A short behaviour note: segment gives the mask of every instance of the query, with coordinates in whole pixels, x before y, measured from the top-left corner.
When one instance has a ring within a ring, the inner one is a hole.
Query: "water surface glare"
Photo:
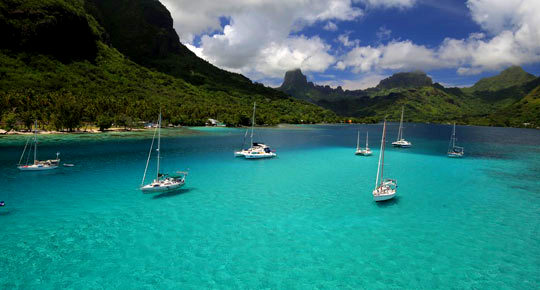
[[[190,169],[186,187],[175,193],[145,195],[138,191],[152,134],[103,136],[97,135],[40,137],[39,157],[51,159],[58,150],[64,162],[77,165],[48,172],[19,172],[15,167],[25,141],[24,137],[0,137],[0,200],[6,200],[6,207],[0,207],[0,289],[101,288],[258,289],[262,288],[301,289],[327,288],[380,289],[398,288],[419,289],[455,288],[460,289],[540,289],[540,130],[457,126],[458,143],[465,147],[465,159],[450,159],[445,155],[452,126],[438,125],[406,124],[404,136],[414,144],[410,149],[387,148],[385,176],[398,179],[398,197],[387,203],[374,203],[371,196],[375,181],[381,129],[379,125],[307,126],[257,129],[256,140],[265,142],[277,150],[278,158],[270,160],[245,160],[233,157],[233,151],[240,147],[245,130],[217,128],[167,129],[162,140],[162,164],[165,171]],[[363,142],[368,129],[374,155],[369,157],[354,156],[358,128]],[[397,134],[397,124],[389,124],[389,144]],[[153,163],[149,174],[156,174]]]

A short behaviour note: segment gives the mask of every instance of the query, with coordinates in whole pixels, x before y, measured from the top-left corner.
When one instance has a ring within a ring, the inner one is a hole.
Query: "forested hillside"
[[[314,122],[334,122],[338,120],[334,113],[309,103],[297,100],[277,91],[252,82],[243,76],[218,69],[187,51],[182,52],[182,47],[174,33],[168,11],[157,1],[142,0],[106,1],[50,0],[46,1],[32,0],[24,1],[8,0],[0,2],[0,32],[7,41],[0,42],[0,114],[3,126],[10,129],[17,121],[29,126],[35,118],[46,128],[74,130],[86,123],[94,123],[105,129],[113,123],[120,126],[133,126],[141,121],[154,120],[160,107],[166,122],[185,125],[201,125],[209,118],[216,118],[230,125],[248,124],[253,101],[258,101],[258,123],[263,124]],[[119,40],[121,33],[110,32],[101,23],[113,22],[109,28],[118,25],[147,28]],[[132,13],[123,13],[123,18],[110,20],[111,15],[118,11],[105,8],[98,9],[96,5],[121,5],[135,9]],[[162,20],[160,26],[165,35],[143,21],[137,11],[144,11],[152,14],[152,20]],[[123,50],[139,45],[138,39],[142,34],[145,38],[139,41],[148,43],[149,47],[141,46],[127,56],[117,49],[116,44]],[[164,53],[164,58],[154,58],[155,51]],[[153,9],[143,9],[144,5],[151,5]],[[165,44],[170,47],[159,50]],[[151,64],[152,58],[158,64]]]
[[[470,88],[446,88],[439,84],[434,82],[422,71],[397,73],[390,77],[382,80],[376,87],[363,90],[344,90],[340,87],[334,89],[327,86],[319,86],[307,81],[306,77],[298,70],[289,71],[285,75],[284,82],[279,89],[299,99],[305,100],[331,110],[342,116],[351,116],[362,122],[377,122],[386,116],[391,120],[399,120],[401,106],[405,107],[405,115],[406,121],[422,122],[457,122],[463,124],[524,127],[540,127],[536,97],[540,83],[540,79],[526,72],[520,67],[513,66],[492,77],[482,79]]]

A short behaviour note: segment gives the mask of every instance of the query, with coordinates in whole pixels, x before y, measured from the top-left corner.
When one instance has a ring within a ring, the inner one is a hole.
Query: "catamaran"
[[[372,154],[372,152],[368,145],[368,132],[366,132],[366,146],[363,150],[359,145],[359,132],[358,130],[357,145],[357,146],[355,154],[358,155],[367,156],[371,156]]]
[[[29,142],[31,138],[28,138],[20,158],[17,168],[22,171],[38,171],[57,169],[60,161],[59,157],[60,153],[58,151],[56,154],[56,159],[52,159],[43,161],[37,160],[37,147],[38,143],[37,138],[37,121],[36,119],[34,126],[33,146],[31,145],[28,151],[26,162],[23,164],[22,162],[26,152]],[[32,150],[32,146],[33,148],[33,157],[34,159],[32,164],[29,163],[30,153]]]
[[[384,158],[386,127],[386,118],[384,121],[380,152],[378,166],[375,188],[373,191],[373,197],[374,201],[382,201],[392,199],[396,195],[397,185],[397,181],[392,179],[385,179],[383,174],[384,170]]]
[[[402,105],[402,111],[401,116],[400,123],[397,140],[395,142],[391,142],[394,147],[407,148],[412,146],[411,142],[407,141],[403,138],[403,120],[404,112],[404,108]]]
[[[158,125],[155,129],[146,165],[141,184],[141,189],[143,193],[163,192],[177,190],[185,184],[187,173],[182,171],[177,171],[176,174],[164,174],[160,173],[160,143],[161,115],[160,111]],[[155,138],[156,136],[156,131],[158,136],[157,153],[157,166],[156,177],[150,184],[144,185],[146,177],[147,171],[151,156]]]
[[[251,147],[247,149],[242,149],[233,153],[237,157],[243,157],[247,159],[251,159],[272,158],[278,155],[270,149],[270,147],[262,143],[253,142],[254,130],[255,122],[256,102],[254,102],[252,120],[250,140]],[[244,139],[244,141],[247,134],[247,130]]]
[[[464,148],[462,147],[456,146],[455,143],[457,139],[455,133],[455,128],[456,130],[455,123],[454,121],[453,130],[450,141],[449,146],[447,153],[447,156],[453,158],[458,158],[463,157],[464,153]]]

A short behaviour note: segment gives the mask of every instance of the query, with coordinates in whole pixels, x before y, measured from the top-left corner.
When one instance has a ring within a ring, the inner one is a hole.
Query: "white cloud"
[[[312,71],[322,72],[331,67],[340,70],[350,69],[355,72],[376,74],[384,70],[397,70],[453,68],[460,74],[476,74],[488,70],[498,70],[509,65],[540,62],[540,0],[468,0],[467,4],[473,20],[481,26],[480,30],[463,39],[447,38],[436,47],[429,47],[407,40],[392,40],[385,44],[360,45],[360,39],[351,39],[348,33],[339,35],[336,41],[342,46],[334,49],[322,39],[316,36],[306,37],[298,34],[303,28],[316,24],[324,24],[323,28],[333,32],[337,27],[336,22],[354,20],[366,13],[352,3],[362,3],[367,9],[410,8],[420,1],[415,0],[219,0],[161,0],[172,13],[175,28],[185,44],[199,56],[224,69],[247,74],[250,78],[260,79],[281,77],[286,70],[297,67],[308,73]],[[383,26],[375,33],[379,40],[391,39],[392,32]],[[193,46],[194,36],[200,36],[200,42]],[[226,19],[229,24],[222,27],[221,19]]]
[[[338,30],[338,26],[333,22],[332,21],[328,21],[324,27],[323,28],[324,30],[331,31],[336,31]]]
[[[511,65],[540,62],[540,7],[540,0],[468,0],[467,4],[471,11],[472,18],[492,37],[487,37],[484,33],[480,32],[471,33],[469,37],[465,39],[446,38],[438,47],[432,48],[416,44],[408,40],[402,41],[393,41],[385,45],[373,46],[356,46],[339,60],[335,67],[342,70],[349,67],[355,72],[366,72],[386,69],[393,70],[400,70],[421,69],[426,70],[440,68],[456,68],[458,74],[476,74],[489,70],[499,70]]]
[[[360,40],[356,39],[354,40],[350,40],[349,37],[349,33],[345,33],[347,34],[342,34],[338,36],[337,41],[339,42],[346,47],[350,47],[357,46],[360,44]]]
[[[329,52],[331,47],[318,37],[308,37],[292,35],[305,27],[320,22],[326,22],[329,29],[337,29],[336,21],[352,20],[362,15],[362,10],[352,6],[351,0],[276,0],[272,1],[256,0],[223,0],[219,1],[207,0],[161,0],[173,14],[174,26],[184,43],[191,43],[188,47],[200,56],[221,68],[254,76],[273,77],[277,75],[282,76],[286,70],[297,67],[305,71],[323,71],[335,62],[335,58]],[[201,35],[199,46],[192,44],[193,36]],[[220,18],[229,19],[229,24],[221,28]]]
[[[335,58],[327,52],[331,48],[318,37],[308,38],[304,36],[298,37],[291,37],[280,43],[272,43],[267,47],[261,50],[259,57],[255,62],[255,71],[262,73],[267,76],[276,77],[282,77],[285,71],[296,68],[300,68],[304,71],[308,72],[313,71],[318,72],[322,72],[335,62]],[[246,73],[251,72],[247,69]]]
[[[414,0],[357,0],[354,2],[361,2],[370,7],[379,8],[379,7],[386,8],[409,8],[413,6],[418,1]]]
[[[471,11],[472,18],[484,29],[494,37],[486,39],[484,34],[473,34],[467,39],[458,40],[454,39],[446,39],[439,50],[440,57],[451,62],[459,67],[457,71],[460,74],[476,74],[486,70],[497,70],[510,65],[518,65],[540,61],[540,16],[540,1],[536,0],[470,0],[466,3]]]
[[[385,26],[381,26],[376,33],[376,36],[379,41],[381,41],[389,39],[392,33],[392,31],[391,30],[386,28]]]
[[[371,88],[376,86],[383,79],[388,77],[388,75],[381,74],[375,73],[364,74],[360,75],[360,78],[355,79],[335,80],[325,81],[318,83],[321,85],[328,85],[334,88],[341,86],[345,90],[355,90]]]
[[[428,69],[441,67],[441,63],[436,57],[434,51],[423,46],[413,44],[412,41],[393,41],[386,45],[380,45],[376,47],[366,46],[362,47],[358,46],[354,48],[343,57],[342,64],[338,63],[337,68],[352,67],[353,72],[365,72],[384,69],[395,70]]]

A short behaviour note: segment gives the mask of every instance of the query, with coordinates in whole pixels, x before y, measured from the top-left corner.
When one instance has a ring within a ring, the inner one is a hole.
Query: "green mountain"
[[[420,71],[413,72],[403,72],[397,73],[387,78],[380,81],[376,88],[379,89],[407,88],[411,88],[427,86],[431,86],[433,83],[430,77],[427,76],[424,72]]]
[[[489,120],[488,124],[494,124],[500,126],[525,127],[540,128],[540,78],[537,78],[532,81],[516,87],[515,91],[528,92],[523,98],[519,98],[514,102],[497,110],[497,111],[489,115],[488,120]]]
[[[97,123],[105,129],[114,122],[118,125],[132,126],[139,121],[154,119],[161,106],[165,120],[174,124],[201,125],[209,118],[217,118],[231,125],[248,124],[253,100],[258,102],[258,123],[263,124],[310,122],[334,122],[338,120],[335,114],[312,104],[291,98],[283,93],[256,83],[240,75],[223,71],[198,58],[181,44],[173,29],[169,12],[158,1],[148,0],[94,0],[90,1],[66,0],[5,0],[0,3],[0,31],[4,40],[0,44],[0,115],[4,126],[11,125],[17,120],[29,127],[35,117],[46,127],[72,130],[80,127],[85,123]]]
[[[524,98],[540,85],[540,79],[528,74],[518,67],[511,67],[496,76],[481,80],[471,88],[446,88],[439,84],[434,82],[422,71],[397,73],[390,77],[382,80],[376,87],[363,90],[345,91],[340,88],[335,89],[319,86],[307,81],[299,69],[287,73],[283,84],[279,89],[297,98],[306,100],[331,110],[342,116],[355,117],[358,121],[369,122],[376,122],[387,116],[391,120],[399,120],[401,106],[405,107],[407,121],[424,122],[443,122],[456,121],[460,123],[470,124],[506,126],[525,126],[536,127],[540,126],[535,115],[534,99]],[[497,80],[497,86],[488,90],[476,90],[484,87],[493,80]],[[503,113],[505,112],[515,112],[516,114]]]
[[[306,76],[302,73],[300,69],[294,69],[296,70],[287,71],[285,74],[284,80],[281,86],[276,89],[291,95],[298,99],[305,100],[312,103],[316,103],[320,101],[338,100],[347,97],[360,97],[366,95],[362,90],[354,91],[344,91],[341,87],[333,88],[327,85],[325,86],[320,86],[308,81]]]
[[[511,66],[503,71],[499,74],[495,76],[481,79],[468,90],[479,92],[477,91],[488,91],[492,92],[508,88],[514,86],[522,85],[535,79],[536,77],[533,75],[528,73],[518,66]]]
[[[257,92],[265,94],[276,94],[275,90],[258,86],[254,86],[250,80],[242,75],[225,71],[214,66],[198,57],[181,43],[177,34],[173,27],[173,20],[168,10],[159,1],[151,0],[86,0],[85,5],[86,10],[105,28],[110,44],[132,60],[139,64],[182,79],[194,85],[203,86],[209,90],[237,92],[239,89],[246,93]]]

